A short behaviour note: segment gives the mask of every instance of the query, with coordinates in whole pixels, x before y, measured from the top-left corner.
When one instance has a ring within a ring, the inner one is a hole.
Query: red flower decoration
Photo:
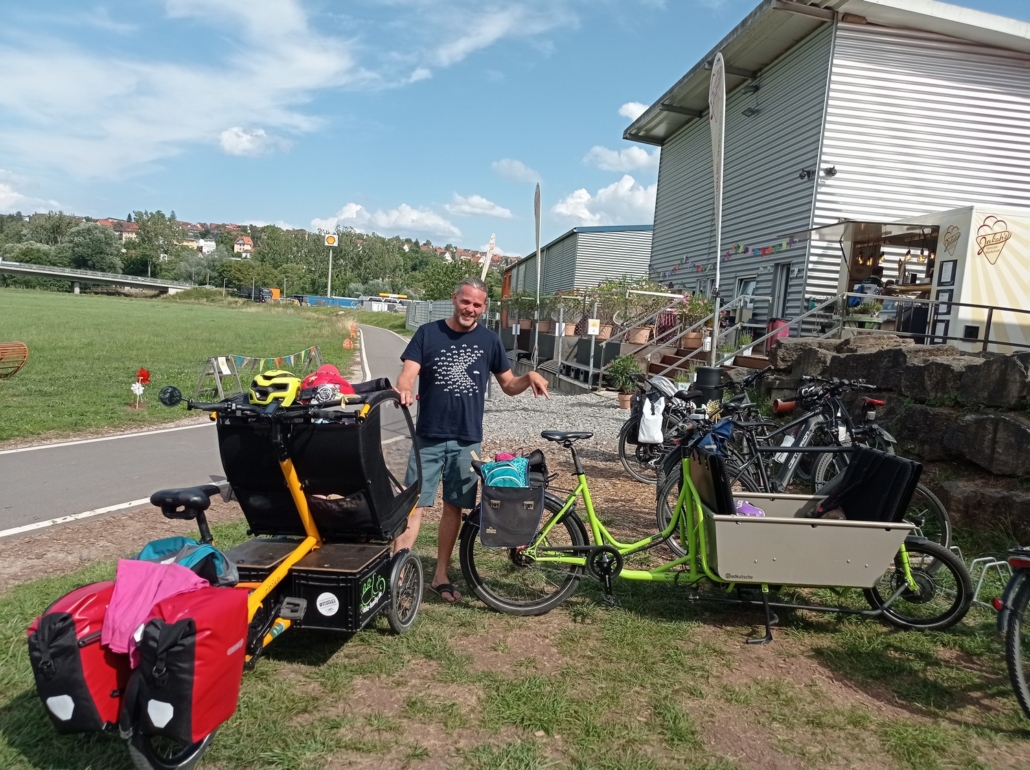
[[[136,374],[138,382],[144,385],[148,385],[150,381],[150,373],[145,368],[141,368]]]

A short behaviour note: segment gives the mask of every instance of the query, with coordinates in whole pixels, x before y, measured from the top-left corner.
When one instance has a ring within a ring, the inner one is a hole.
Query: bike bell
[[[265,406],[276,400],[280,400],[283,407],[287,407],[296,402],[301,386],[301,379],[290,372],[282,370],[270,370],[257,374],[253,380],[248,394],[249,404]]]

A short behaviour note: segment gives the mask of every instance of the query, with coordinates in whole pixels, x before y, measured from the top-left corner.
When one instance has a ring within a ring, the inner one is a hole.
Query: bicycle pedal
[[[306,612],[307,604],[307,600],[303,598],[292,597],[288,597],[284,599],[279,615],[281,618],[293,621],[299,621],[303,619]]]
[[[621,606],[618,600],[614,595],[610,594],[605,594],[603,597],[603,602],[607,607],[612,608],[617,608],[621,607]]]

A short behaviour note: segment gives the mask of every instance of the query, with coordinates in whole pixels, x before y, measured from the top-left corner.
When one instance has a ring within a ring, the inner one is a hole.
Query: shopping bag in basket
[[[515,548],[528,545],[539,528],[544,508],[544,496],[545,490],[541,487],[508,487],[483,485],[480,505],[480,539],[483,546],[489,548]]]

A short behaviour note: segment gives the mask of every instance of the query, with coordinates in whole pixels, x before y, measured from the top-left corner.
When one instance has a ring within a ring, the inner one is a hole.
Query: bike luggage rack
[[[977,557],[968,563],[968,570],[972,579],[976,581],[973,597],[973,603],[984,608],[994,610],[994,606],[989,602],[982,601],[979,597],[988,573],[993,570],[997,573],[999,579],[1003,585],[1012,577],[1012,570],[1007,560],[1000,560],[993,556]],[[950,550],[964,563],[967,563],[960,546],[950,546]]]

